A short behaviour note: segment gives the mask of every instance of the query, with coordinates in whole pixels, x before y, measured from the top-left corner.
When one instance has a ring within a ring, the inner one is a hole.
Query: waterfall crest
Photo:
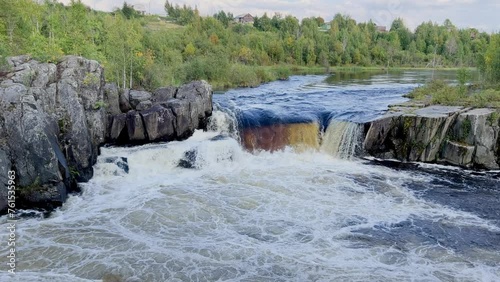
[[[363,136],[362,125],[357,123],[335,120],[331,120],[323,137],[320,149],[321,151],[340,159],[351,159],[362,146],[362,140]]]

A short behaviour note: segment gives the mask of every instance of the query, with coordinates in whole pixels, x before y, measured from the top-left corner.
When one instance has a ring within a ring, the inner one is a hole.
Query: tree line
[[[424,22],[411,32],[402,19],[396,19],[386,32],[380,31],[373,22],[359,23],[348,16],[336,14],[328,24],[320,17],[303,18],[300,22],[295,16],[275,14],[271,17],[266,14],[255,18],[253,25],[236,23],[232,14],[221,11],[212,16],[202,17],[196,8],[165,2],[166,17],[144,15],[126,3],[121,8],[110,13],[95,11],[76,0],[65,6],[54,0],[45,0],[41,3],[33,0],[0,0],[0,60],[8,56],[28,53],[42,61],[56,61],[65,54],[75,54],[100,61],[105,66],[107,80],[116,82],[120,87],[132,87],[149,89],[168,84],[178,84],[195,79],[206,79],[218,86],[250,86],[288,76],[290,68],[299,67],[364,66],[399,67],[479,67],[489,79],[498,80],[500,65],[500,35],[481,32],[473,28],[459,29],[448,20],[441,24]]]

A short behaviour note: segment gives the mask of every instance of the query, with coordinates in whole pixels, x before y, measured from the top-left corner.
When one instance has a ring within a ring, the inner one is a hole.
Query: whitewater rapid
[[[432,176],[413,172],[396,171],[388,168],[366,164],[359,160],[349,161],[337,159],[317,151],[296,153],[291,149],[274,153],[262,152],[251,154],[242,150],[238,142],[231,138],[212,140],[218,133],[196,132],[190,140],[130,148],[104,148],[95,169],[97,174],[90,182],[82,185],[83,194],[70,197],[65,205],[46,219],[30,218],[19,223],[20,260],[18,267],[21,271],[13,277],[1,274],[2,281],[95,281],[110,273],[135,281],[400,281],[493,281],[500,277],[498,248],[488,249],[471,246],[461,251],[417,233],[392,241],[370,232],[381,230],[390,234],[390,230],[403,222],[411,227],[413,221],[426,221],[465,229],[472,228],[499,235],[500,227],[471,213],[454,209],[422,199],[404,185],[414,183],[430,183]],[[187,150],[197,148],[196,169],[187,169],[176,166]],[[113,157],[127,158],[129,174],[113,163],[103,161]]]
[[[94,168],[95,176],[90,182],[81,184],[82,193],[70,196],[66,203],[48,217],[34,216],[21,219],[17,222],[18,262],[16,276],[0,271],[0,281],[99,281],[108,275],[115,275],[123,281],[500,281],[500,180],[494,176],[435,166],[422,166],[418,168],[391,168],[366,160],[353,157],[353,133],[359,126],[340,123],[320,136],[323,140],[350,133],[335,142],[339,145],[296,150],[292,146],[272,152],[260,151],[249,152],[242,148],[238,132],[237,112],[215,111],[208,132],[197,131],[189,140],[132,147],[104,147]],[[0,217],[1,238],[5,238],[6,217]],[[0,254],[3,267],[7,252],[2,247]]]

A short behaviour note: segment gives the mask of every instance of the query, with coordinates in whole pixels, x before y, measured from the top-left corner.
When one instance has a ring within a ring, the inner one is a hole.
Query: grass
[[[384,73],[388,71],[394,71],[417,70],[417,68],[409,67],[388,68],[377,66],[368,67],[356,66],[341,66],[334,67],[312,66],[301,66],[286,64],[282,64],[267,66],[253,66],[238,64],[230,64],[226,67],[229,71],[227,75],[210,75],[196,74],[190,79],[207,79],[216,91],[221,91],[237,87],[256,87],[263,83],[279,80],[287,80],[292,75],[315,75],[330,74],[334,73],[339,74],[356,75],[369,75],[373,73]],[[187,73],[202,71],[207,69],[209,70],[215,68],[212,66],[207,66],[203,63],[195,67]],[[455,70],[453,69],[443,68],[442,70]]]
[[[153,31],[157,31],[169,29],[178,29],[183,28],[185,27],[177,24],[158,17],[152,16],[148,16],[143,19],[144,27],[149,30]]]
[[[459,106],[479,108],[487,107],[500,109],[500,90],[498,86],[480,87],[477,85],[464,85],[452,86],[440,80],[435,80],[425,85],[417,88],[405,96],[415,101],[423,102],[427,105],[440,105]]]

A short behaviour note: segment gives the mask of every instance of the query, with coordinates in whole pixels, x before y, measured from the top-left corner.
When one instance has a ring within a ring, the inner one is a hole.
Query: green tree
[[[487,48],[484,54],[480,60],[480,68],[484,75],[487,81],[493,83],[500,83],[500,34],[494,34],[491,38],[490,43]]]

